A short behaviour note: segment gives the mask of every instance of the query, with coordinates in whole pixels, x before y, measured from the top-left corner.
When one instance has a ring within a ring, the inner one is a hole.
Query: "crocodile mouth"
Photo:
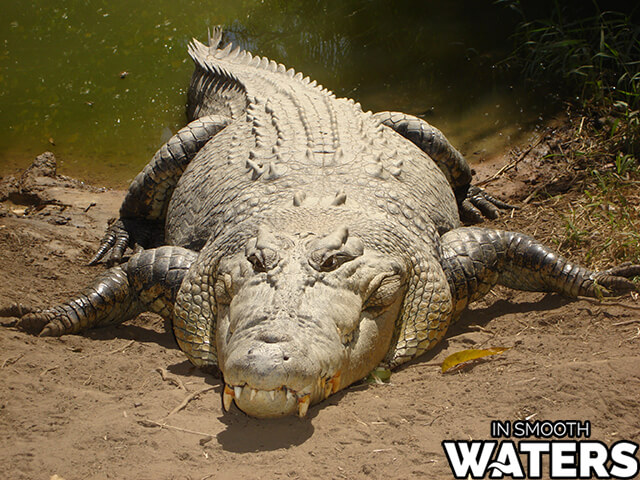
[[[238,408],[247,414],[255,417],[264,418],[277,417],[297,413],[300,418],[305,417],[311,403],[315,403],[323,400],[339,390],[341,386],[340,372],[330,376],[320,377],[313,383],[304,388],[297,391],[285,385],[270,390],[256,389],[246,383],[241,385],[232,385],[225,383],[222,396],[224,410],[228,411],[234,401]]]

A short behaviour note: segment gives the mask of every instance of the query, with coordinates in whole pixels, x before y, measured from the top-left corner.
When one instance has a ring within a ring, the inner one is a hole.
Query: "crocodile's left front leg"
[[[499,209],[510,209],[515,208],[493,197],[480,188],[471,184],[472,174],[470,167],[460,152],[454,148],[441,131],[420,118],[400,112],[380,112],[373,115],[381,122],[412,142],[431,157],[445,175],[455,193],[462,219],[471,223],[477,223],[482,221],[484,216],[495,219],[499,214]]]
[[[143,311],[151,311],[172,320],[173,307],[177,293],[188,270],[196,257],[196,253],[183,247],[165,246],[160,248],[146,250],[132,256],[126,264],[115,266],[98,276],[85,291],[63,304],[41,311],[26,314],[18,321],[18,327],[40,336],[60,336],[66,334],[75,333],[95,327],[121,323],[136,316]]]
[[[568,297],[588,296],[593,297],[618,295],[638,288],[628,279],[640,275],[640,266],[628,263],[600,272],[596,272],[568,261],[531,237],[521,233],[473,227],[453,229],[442,236],[443,268],[447,276],[453,299],[453,318],[457,318],[468,305],[484,296],[494,285],[499,284],[518,290],[546,292],[555,292]]]

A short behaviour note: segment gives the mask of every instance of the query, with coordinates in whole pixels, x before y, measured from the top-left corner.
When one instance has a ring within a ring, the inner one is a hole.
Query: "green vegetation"
[[[545,2],[540,3],[535,13],[522,0],[499,0],[495,3],[506,5],[519,14],[522,20],[514,33],[515,51],[511,59],[521,66],[523,74],[534,82],[560,84],[569,92],[578,94],[580,100],[610,103],[622,103],[633,109],[640,106],[640,25],[634,23],[633,12],[602,10],[597,2],[582,1],[579,6],[573,2],[555,2],[545,7]],[[538,16],[532,19],[530,15]]]
[[[603,9],[597,1],[582,0],[578,1],[541,0],[537,2],[522,0],[498,0],[494,2],[517,12],[521,20],[513,36],[514,48],[512,55],[505,62],[520,69],[523,77],[537,89],[558,94],[566,102],[570,126],[564,133],[566,140],[560,149],[545,157],[546,162],[555,162],[574,174],[573,186],[554,213],[563,219],[564,225],[556,241],[565,253],[581,254],[589,265],[598,266],[625,261],[640,262],[640,115],[640,23],[638,19],[640,6],[629,12],[624,2],[618,10],[613,2],[607,2],[608,10]]]
[[[519,67],[524,77],[535,86],[549,90],[550,86],[573,104],[579,107],[597,122],[606,121],[610,138],[602,140],[610,144],[608,148],[614,157],[619,154],[637,156],[640,152],[640,123],[639,119],[640,97],[640,24],[638,20],[640,9],[638,5],[632,12],[601,9],[597,1],[537,1],[534,9],[532,4],[523,0],[496,0],[497,4],[506,6],[522,17],[513,36],[514,52],[507,61]]]

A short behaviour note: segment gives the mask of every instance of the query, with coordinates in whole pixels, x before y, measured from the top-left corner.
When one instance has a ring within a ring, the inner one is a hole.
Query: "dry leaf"
[[[469,349],[460,351],[450,355],[442,362],[442,373],[444,373],[452,368],[457,367],[462,364],[479,358],[502,353],[511,347],[495,347],[497,348],[481,349]]]

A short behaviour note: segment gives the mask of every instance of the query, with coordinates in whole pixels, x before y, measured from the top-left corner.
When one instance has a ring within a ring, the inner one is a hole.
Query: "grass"
[[[640,25],[634,22],[633,13],[602,10],[597,1],[583,0],[578,8],[570,2],[554,1],[539,18],[531,18],[524,3],[520,0],[497,0],[497,4],[505,5],[522,17],[514,35],[515,51],[509,60],[520,67],[524,76],[535,83],[562,85],[565,91],[577,95],[578,99],[607,103],[622,102],[632,110],[640,106]]]
[[[626,261],[640,263],[640,73],[640,27],[633,17],[636,12],[605,11],[601,9],[597,1],[565,2],[540,0],[534,11],[531,3],[519,0],[498,0],[494,2],[516,11],[521,20],[513,36],[514,50],[507,62],[520,68],[523,78],[536,88],[559,93],[566,101],[569,122],[562,134],[564,142],[543,159],[563,173],[572,187],[562,193],[562,201],[555,200],[538,202],[538,207],[551,208],[553,215],[562,223],[553,227],[551,239],[564,255],[581,257],[588,266],[601,268]]]
[[[544,160],[555,162],[567,171],[574,172],[574,182],[569,192],[562,194],[562,201],[556,197],[553,202],[540,202],[541,208],[552,208],[554,216],[560,219],[561,226],[552,240],[564,255],[581,257],[588,266],[602,268],[627,261],[640,263],[640,164],[636,156],[621,152],[618,147],[618,139],[611,135],[612,127],[602,127],[598,122],[583,117],[565,132],[567,139],[562,144],[562,153],[552,153]]]

